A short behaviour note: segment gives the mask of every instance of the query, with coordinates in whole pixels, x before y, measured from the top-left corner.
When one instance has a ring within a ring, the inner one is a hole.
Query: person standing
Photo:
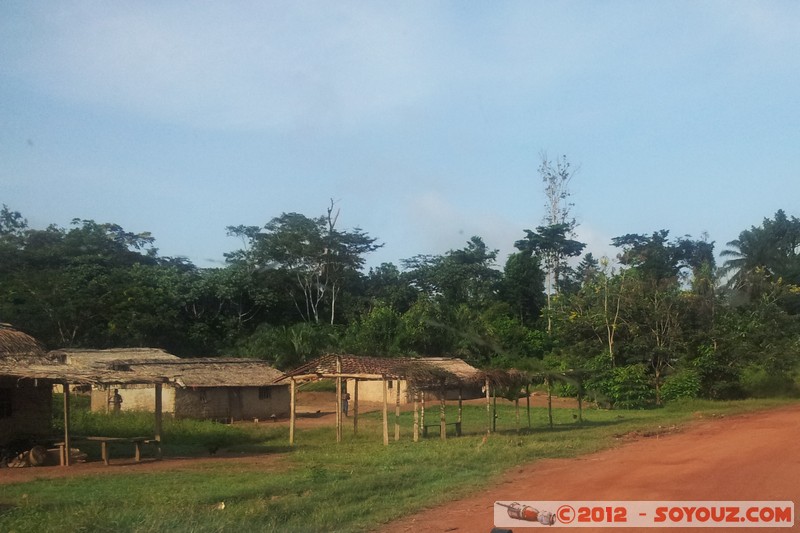
[[[347,391],[342,398],[342,412],[343,410],[345,416],[347,417],[348,416],[350,395]]]
[[[114,394],[109,400],[109,404],[111,405],[113,414],[119,413],[121,410],[121,405],[123,401],[121,396],[118,391],[118,389],[114,389]]]

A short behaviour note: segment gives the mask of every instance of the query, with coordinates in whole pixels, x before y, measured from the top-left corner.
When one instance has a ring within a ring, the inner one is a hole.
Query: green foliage
[[[800,394],[800,390],[793,376],[787,373],[769,373],[765,368],[749,366],[745,368],[742,373],[741,380],[742,387],[747,397],[760,398],[785,397],[796,397]]]
[[[607,402],[615,408],[624,409],[640,409],[654,406],[655,400],[655,390],[645,364],[635,364],[625,366],[615,367],[598,374],[587,380],[587,389],[595,394],[602,403]]]
[[[723,274],[732,274],[728,280],[728,287],[736,293],[744,295],[748,302],[755,301],[770,293],[777,282],[792,287],[800,286],[800,219],[787,216],[783,210],[778,210],[773,219],[765,218],[761,226],[742,231],[737,239],[727,243],[729,248],[720,254],[726,258],[722,271]],[[782,307],[795,315],[800,310],[800,294],[789,290],[781,298]]]
[[[405,323],[399,313],[384,305],[379,305],[371,310],[361,321],[353,322],[347,330],[344,341],[341,347],[348,353],[378,356],[393,356],[402,354],[401,344],[407,337]]]
[[[236,353],[241,356],[267,360],[279,369],[291,369],[330,350],[335,341],[336,328],[323,324],[298,323],[291,326],[272,326],[265,323],[236,347]]]
[[[545,159],[541,170],[552,210],[548,223],[517,243],[521,251],[510,255],[502,272],[496,267],[497,253],[475,235],[462,248],[439,255],[419,255],[403,262],[404,271],[387,262],[363,274],[366,256],[380,245],[362,229],[340,230],[333,204],[320,218],[285,212],[262,226],[229,226],[228,234],[241,240],[242,248],[228,253],[225,267],[199,269],[184,259],[159,257],[152,234],[125,230],[117,224],[77,219],[68,227],[30,228],[24,216],[4,205],[0,209],[0,318],[43,341],[49,348],[68,347],[105,348],[139,346],[159,347],[181,356],[242,355],[266,359],[282,369],[291,368],[327,351],[386,356],[418,355],[463,357],[477,366],[560,371],[586,369],[594,371],[587,383],[603,402],[645,406],[656,389],[664,401],[687,396],[722,399],[792,393],[800,357],[800,220],[781,211],[761,225],[742,232],[723,255],[727,260],[721,271],[714,266],[713,241],[670,238],[668,230],[617,237],[613,242],[621,248],[620,266],[587,254],[573,271],[562,260],[581,251],[583,244],[573,241],[564,188],[571,172],[565,159],[553,165]],[[556,284],[547,300],[543,264]],[[558,393],[575,393],[572,384],[555,385]],[[727,291],[720,288],[724,274],[730,275]]]
[[[495,269],[496,250],[490,250],[479,236],[473,236],[467,243],[465,249],[451,250],[444,255],[419,255],[403,261],[404,266],[408,271],[405,276],[426,298],[438,300],[447,307],[455,308],[462,304],[478,310],[485,308],[494,301],[501,273]]]
[[[661,388],[661,397],[663,402],[670,402],[681,399],[692,399],[698,397],[701,389],[701,379],[699,373],[693,369],[683,369],[673,374],[666,378]]]

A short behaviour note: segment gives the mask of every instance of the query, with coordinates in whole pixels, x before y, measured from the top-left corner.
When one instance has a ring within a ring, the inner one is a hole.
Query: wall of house
[[[359,398],[359,402],[383,402],[383,381],[373,381],[359,380],[358,386]],[[396,404],[396,398],[398,383],[400,388],[400,403],[403,405],[413,402],[413,398],[408,389],[408,383],[404,380],[388,380],[387,398],[390,405]],[[355,399],[355,380],[347,379],[347,391],[351,396],[351,405],[350,409],[352,409],[352,403]]]
[[[151,385],[121,385],[116,387],[103,388],[93,388],[91,394],[91,410],[95,412],[110,412],[110,407],[108,401],[113,395],[115,388],[119,390],[119,394],[122,398],[121,411],[138,411],[155,412],[155,387]],[[169,414],[174,413],[175,397],[175,389],[170,386],[162,386],[162,413]]]
[[[33,438],[50,436],[53,404],[52,382],[44,380],[18,380],[14,378],[0,376],[0,422],[0,446],[4,446],[17,439],[33,437]]]
[[[182,418],[219,419],[237,420],[268,419],[274,414],[278,418],[288,417],[290,396],[288,385],[280,385],[261,388],[262,387],[212,387],[175,389],[175,416]]]
[[[365,381],[359,380],[359,402],[383,402],[383,389],[382,381]],[[402,406],[414,402],[413,391],[409,392],[407,380],[399,380],[400,394],[400,402]],[[462,387],[462,400],[474,399],[482,397],[480,386],[476,386]],[[389,405],[394,405],[396,401],[396,388],[398,385],[398,380],[390,380],[388,383],[390,387],[387,392],[387,397]],[[347,379],[347,391],[351,396],[351,410],[355,395],[355,387],[353,379]],[[445,400],[457,400],[459,396],[459,390],[456,388],[446,390]],[[438,393],[432,392],[426,393],[426,400],[438,400],[440,397]]]

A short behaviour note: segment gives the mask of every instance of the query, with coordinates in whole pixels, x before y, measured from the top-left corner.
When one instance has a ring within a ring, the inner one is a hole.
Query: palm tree
[[[739,238],[727,243],[728,249],[722,251],[720,255],[726,259],[720,271],[722,277],[730,275],[727,284],[730,289],[746,293],[751,299],[760,296],[769,285],[783,279],[791,283],[797,283],[797,264],[800,259],[800,220],[794,217],[789,218],[781,209],[775,215],[775,220],[765,219],[762,226],[740,232]]]

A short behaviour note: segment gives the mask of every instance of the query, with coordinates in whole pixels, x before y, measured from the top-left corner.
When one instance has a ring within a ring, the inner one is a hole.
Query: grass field
[[[360,532],[422,508],[455,499],[500,478],[505,470],[543,458],[576,456],[614,445],[633,432],[644,435],[668,431],[698,416],[726,415],[784,404],[777,399],[721,403],[689,402],[658,410],[630,411],[585,410],[583,424],[576,423],[574,409],[555,409],[555,428],[547,428],[547,409],[532,409],[532,429],[528,431],[524,408],[521,419],[524,427],[517,431],[513,407],[498,406],[498,432],[485,439],[486,409],[479,406],[464,406],[464,437],[439,440],[438,435],[417,443],[411,441],[412,413],[403,413],[401,440],[382,446],[380,413],[371,413],[360,418],[358,437],[346,430],[343,442],[337,445],[332,426],[298,430],[296,447],[287,452],[288,429],[265,424],[228,426],[206,422],[164,421],[165,455],[208,455],[207,444],[218,442],[228,456],[239,453],[272,454],[275,460],[260,462],[223,460],[192,465],[184,461],[177,470],[110,475],[85,475],[0,486],[0,532],[92,531],[137,532],[185,531],[200,532],[229,531],[327,531]],[[100,430],[106,435],[146,434],[153,424],[149,415],[125,414],[111,417],[76,411],[73,422],[77,431]],[[393,415],[390,415],[390,434],[393,438]],[[224,500],[224,511],[214,507]],[[447,418],[455,419],[454,407]]]

